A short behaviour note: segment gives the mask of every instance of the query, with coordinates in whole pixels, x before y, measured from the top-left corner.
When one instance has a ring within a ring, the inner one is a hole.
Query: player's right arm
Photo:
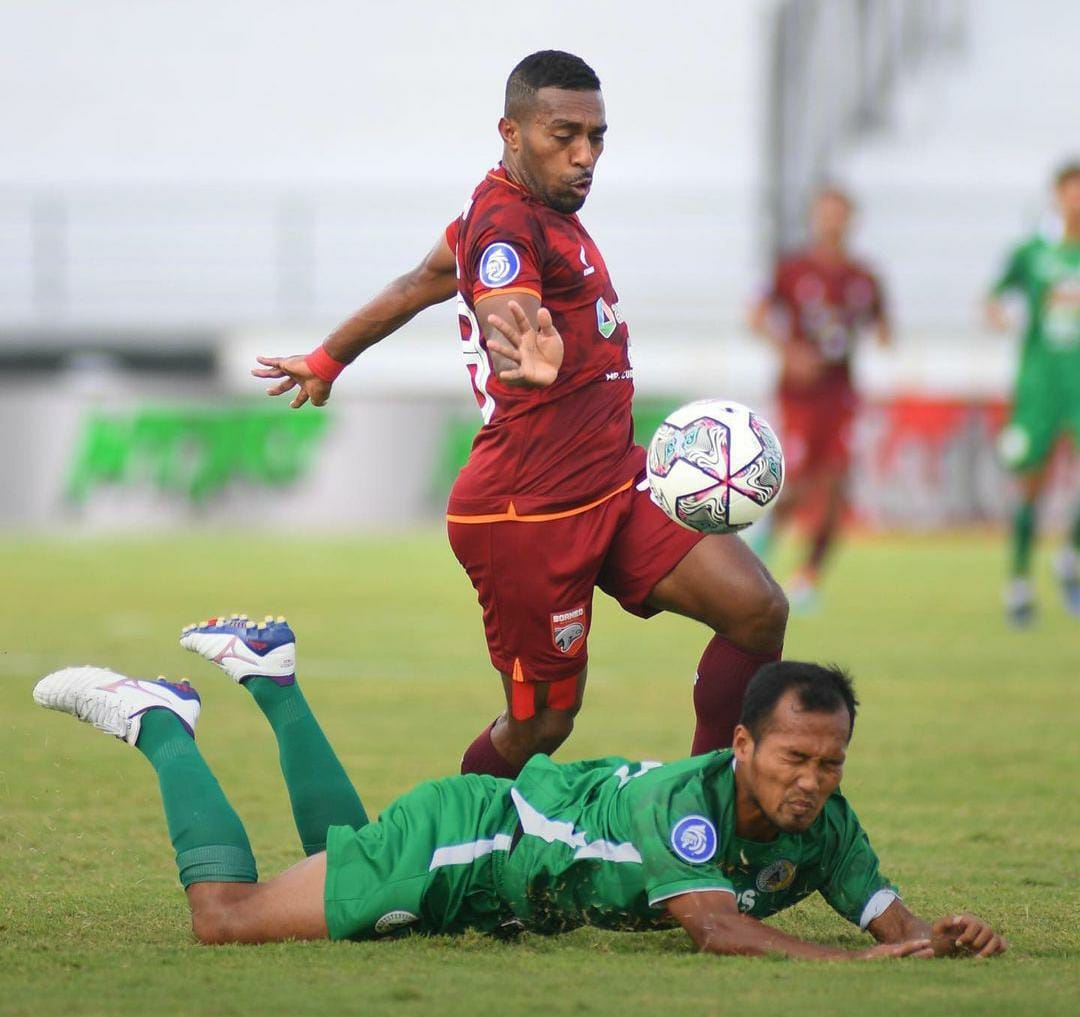
[[[845,960],[910,957],[929,958],[935,956],[930,937],[924,937],[882,944],[859,951],[851,951],[814,944],[797,938],[740,913],[733,894],[722,891],[688,893],[671,898],[665,902],[668,911],[688,933],[699,950],[715,954],[754,956],[778,954],[805,959],[832,959]]]
[[[257,361],[264,366],[251,370],[255,377],[280,380],[267,390],[268,395],[277,396],[299,387],[290,405],[297,409],[309,400],[316,406],[323,406],[329,398],[335,372],[369,348],[399,329],[423,309],[448,300],[457,290],[455,255],[444,233],[416,268],[394,280],[330,334],[321,346],[323,357],[330,362],[331,371],[323,370],[318,362],[319,354],[282,357],[258,356]]]

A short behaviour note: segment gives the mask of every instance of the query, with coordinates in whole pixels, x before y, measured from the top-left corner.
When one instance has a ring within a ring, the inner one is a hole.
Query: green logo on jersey
[[[602,297],[597,300],[596,306],[598,329],[603,339],[610,339],[618,327],[622,319],[618,309],[618,305],[609,305]]]

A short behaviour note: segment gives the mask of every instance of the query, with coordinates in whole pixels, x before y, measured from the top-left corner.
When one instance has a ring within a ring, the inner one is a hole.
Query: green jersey
[[[425,783],[390,804],[378,821],[359,829],[332,826],[328,832],[325,904],[331,938],[372,938],[404,929],[452,934],[470,928],[491,932],[510,925],[549,934],[588,924],[613,929],[648,930],[672,925],[663,901],[690,892],[719,891],[733,894],[741,911],[764,919],[817,891],[845,918],[864,927],[896,898],[851,808],[839,792],[832,795],[814,824],[804,834],[781,834],[771,842],[754,842],[736,836],[734,764],[730,750],[667,763],[630,761],[616,757],[559,765],[542,755],[533,757],[514,782],[474,774]]]
[[[501,894],[526,928],[552,933],[585,924],[622,929],[648,929],[671,925],[663,901],[688,892],[721,891],[733,894],[741,911],[763,919],[818,891],[846,919],[864,927],[896,898],[896,891],[880,873],[877,859],[851,808],[839,792],[833,794],[812,826],[802,834],[781,834],[771,842],[748,841],[735,834],[735,787],[733,754],[728,749],[672,763],[634,762],[615,757],[558,766],[545,756],[533,756],[509,791],[521,824],[522,837],[497,870]]]
[[[998,295],[1011,290],[1023,293],[1027,306],[1027,325],[1024,343],[1025,353],[1040,349],[1051,351],[1080,351],[1080,243],[1056,242],[1042,235],[1035,235],[1013,251],[1003,272],[995,284],[994,291]]]

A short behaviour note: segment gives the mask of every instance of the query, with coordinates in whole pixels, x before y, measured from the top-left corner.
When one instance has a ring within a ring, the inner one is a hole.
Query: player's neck
[[[768,842],[776,839],[780,832],[767,817],[754,797],[745,786],[745,781],[741,779],[737,768],[735,774],[735,832],[738,837],[751,841]]]
[[[820,241],[812,244],[810,251],[812,259],[820,264],[827,266],[836,266],[846,262],[846,252],[843,245],[827,241]]]
[[[504,153],[501,164],[508,179],[513,183],[527,192],[534,195],[536,194],[535,188],[531,185],[529,177],[514,161],[507,153]]]

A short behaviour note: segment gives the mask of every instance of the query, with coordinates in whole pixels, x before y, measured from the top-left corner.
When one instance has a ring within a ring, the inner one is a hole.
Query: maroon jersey
[[[645,454],[633,444],[631,409],[633,389],[628,330],[602,256],[576,216],[555,211],[510,180],[501,166],[488,173],[461,216],[446,231],[447,241],[456,252],[461,345],[483,421],[467,461],[451,491],[448,514],[459,517],[545,515],[583,507],[626,486],[643,466]],[[476,309],[484,297],[496,293],[530,293],[542,300],[564,342],[564,358],[555,382],[547,388],[523,388],[502,384],[494,375]]]
[[[835,264],[824,263],[809,252],[803,252],[782,260],[777,266],[768,299],[773,306],[784,314],[787,334],[792,342],[813,344],[824,359],[827,365],[821,376],[808,388],[786,377],[781,377],[781,393],[790,396],[807,395],[851,387],[850,356],[861,331],[884,316],[884,300],[880,284],[873,273],[857,262],[846,259]]]

